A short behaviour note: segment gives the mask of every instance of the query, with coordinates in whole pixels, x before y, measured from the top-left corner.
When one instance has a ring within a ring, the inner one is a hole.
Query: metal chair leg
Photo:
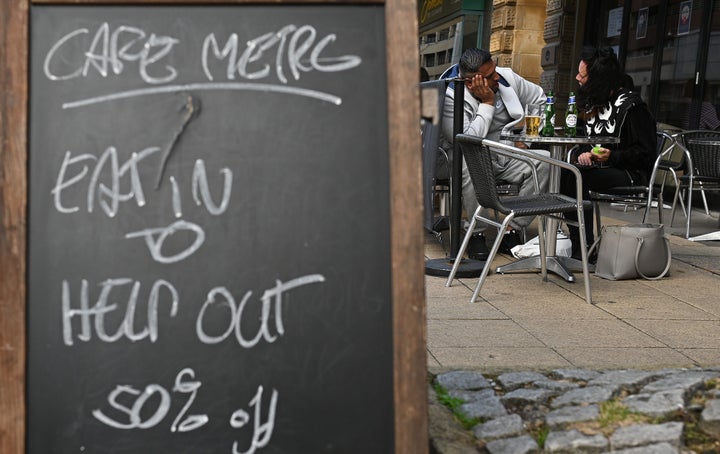
[[[454,259],[453,267],[452,268],[450,274],[446,283],[446,287],[451,287],[452,282],[456,274],[463,256],[466,250],[473,232],[475,226],[477,222],[477,217],[482,207],[478,206],[472,218],[469,226],[465,236],[459,250],[457,255]]]
[[[710,216],[710,214],[707,202],[705,193],[703,189],[700,189],[700,191],[706,215],[709,216]],[[702,183],[700,186],[702,187]]]
[[[592,304],[592,299],[590,286],[588,262],[588,251],[585,247],[581,247],[581,258],[583,271],[583,275],[586,298],[587,304]],[[586,244],[586,241],[584,225],[584,214],[581,206],[578,210],[578,217],[580,238],[581,244]]]
[[[515,215],[511,213],[505,217],[505,218],[498,228],[498,233],[491,249],[487,260],[484,266],[480,277],[474,291],[470,301],[471,303],[475,302],[480,292],[482,286],[489,272],[490,266],[499,248],[503,238],[503,235]]]

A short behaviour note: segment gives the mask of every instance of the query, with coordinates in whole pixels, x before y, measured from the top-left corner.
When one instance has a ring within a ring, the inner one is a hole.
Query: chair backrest
[[[677,140],[687,149],[691,156],[694,169],[695,176],[703,176],[707,177],[720,178],[720,131],[702,130],[688,130],[677,134]]]
[[[677,171],[685,167],[685,156],[682,150],[676,149],[677,141],[670,133],[664,130],[658,129],[656,133],[657,143],[657,158],[650,179],[651,183],[658,186],[674,184],[673,176],[670,172],[670,169]]]
[[[670,148],[675,146],[676,141],[668,132],[661,130],[657,130],[656,134],[657,140],[657,151],[658,155],[664,153],[670,149]]]
[[[494,172],[491,156],[492,152],[490,148],[482,144],[482,140],[478,138],[470,138],[456,137],[466,163],[473,185],[478,203],[485,208],[496,210],[504,214],[511,212],[503,204],[497,190],[497,184]]]
[[[423,223],[426,229],[433,230],[433,209],[432,198],[437,176],[437,166],[438,154],[442,152],[440,148],[441,129],[443,109],[447,82],[444,79],[420,83],[422,100],[427,102],[423,106],[423,115],[421,119],[423,176],[423,200],[424,212]]]

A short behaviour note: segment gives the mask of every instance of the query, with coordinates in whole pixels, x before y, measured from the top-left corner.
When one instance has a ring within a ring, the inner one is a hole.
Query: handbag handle
[[[667,261],[665,269],[656,277],[651,277],[647,276],[640,271],[639,262],[639,256],[644,240],[642,237],[638,237],[638,243],[636,248],[635,259],[635,268],[638,275],[645,279],[650,280],[658,280],[664,277],[667,273],[671,265],[671,253],[669,245],[669,241],[667,237],[663,236],[665,243],[666,253],[667,257]]]

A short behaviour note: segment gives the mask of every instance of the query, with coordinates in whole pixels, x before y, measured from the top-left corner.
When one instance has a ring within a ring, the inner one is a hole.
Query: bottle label
[[[568,114],[566,118],[566,126],[569,127],[576,127],[577,123],[577,115],[573,114]]]

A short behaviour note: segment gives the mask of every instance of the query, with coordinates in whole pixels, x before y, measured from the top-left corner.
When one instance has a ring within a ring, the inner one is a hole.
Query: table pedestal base
[[[714,232],[713,232],[697,236],[688,238],[688,240],[693,241],[711,241],[720,240],[720,231],[716,231]]]
[[[435,259],[427,260],[425,266],[425,274],[432,276],[437,276],[448,277],[454,264],[454,259],[448,258],[444,258],[442,259]],[[486,262],[477,260],[466,259],[462,259],[455,276],[457,278],[466,278],[479,277],[481,274]]]
[[[552,272],[560,276],[568,282],[575,282],[575,278],[571,271],[582,271],[582,261],[573,258],[562,256],[546,256],[546,267],[548,272]],[[517,271],[526,271],[531,270],[536,271],[541,269],[541,256],[534,256],[515,261],[511,263],[497,268],[495,273],[501,273]],[[594,266],[589,265],[589,272],[594,271]]]

